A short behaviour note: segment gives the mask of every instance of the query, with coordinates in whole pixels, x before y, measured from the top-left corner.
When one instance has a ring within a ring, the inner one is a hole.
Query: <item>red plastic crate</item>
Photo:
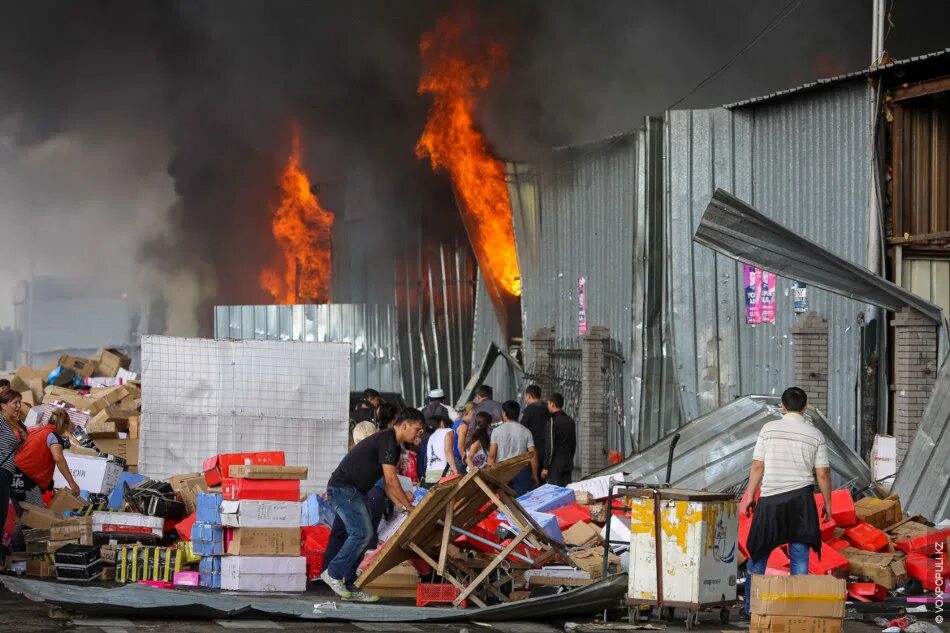
[[[865,522],[861,522],[855,526],[847,529],[845,534],[847,539],[852,543],[855,548],[867,551],[875,552],[879,551],[888,545],[889,540],[886,534],[882,531]]]
[[[849,489],[839,489],[831,491],[832,516],[831,518],[838,527],[849,527],[855,525],[858,521],[852,496]],[[819,493],[815,495],[815,501],[818,509],[820,521],[821,511],[824,502],[822,495]]]
[[[313,581],[317,580],[321,573],[324,554],[324,550],[319,550],[311,549],[301,553],[306,557],[306,568],[308,580]]]
[[[821,548],[821,557],[820,561],[814,550],[809,549],[809,573],[816,575],[831,575],[847,579],[850,569],[850,564],[847,558],[843,556],[833,547],[827,543],[822,543]]]
[[[417,592],[416,603],[418,607],[426,606],[431,603],[453,603],[456,598],[461,594],[460,590],[451,584],[431,583],[417,583]],[[467,600],[462,600],[461,607],[467,606]]]
[[[832,548],[836,551],[840,552],[845,549],[851,547],[851,544],[847,541],[843,539],[834,538],[827,541],[826,544]]]
[[[886,588],[873,582],[864,582],[860,583],[852,583],[848,584],[848,595],[856,600],[863,602],[876,602],[884,600],[887,596],[888,592]]]
[[[936,549],[937,543],[950,539],[950,528],[945,528],[941,529],[934,529],[926,534],[918,536],[905,538],[894,542],[894,545],[897,549],[909,554],[913,553],[927,556],[937,554]]]
[[[917,554],[911,554],[906,557],[905,563],[908,574],[913,578],[921,581],[923,588],[929,591],[936,591],[937,584],[936,580],[938,560]]]

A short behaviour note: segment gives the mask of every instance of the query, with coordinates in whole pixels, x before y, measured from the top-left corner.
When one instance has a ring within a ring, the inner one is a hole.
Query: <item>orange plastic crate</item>
[[[452,603],[460,595],[461,591],[451,584],[433,583],[418,583],[417,590],[416,604],[420,607],[426,606],[431,603]],[[467,600],[463,600],[460,606],[467,607]]]

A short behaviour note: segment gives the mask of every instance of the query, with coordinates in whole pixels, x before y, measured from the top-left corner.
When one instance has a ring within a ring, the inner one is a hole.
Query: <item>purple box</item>
[[[200,573],[196,571],[179,571],[174,573],[174,585],[179,586],[188,586],[195,587],[199,586]]]

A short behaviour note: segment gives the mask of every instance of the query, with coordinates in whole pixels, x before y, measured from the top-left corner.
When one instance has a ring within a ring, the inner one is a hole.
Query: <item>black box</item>
[[[57,550],[54,556],[54,562],[57,566],[61,565],[74,566],[86,566],[101,560],[101,554],[98,547],[88,545],[68,544]]]
[[[97,560],[88,565],[56,565],[57,579],[71,581],[89,581],[94,580],[100,576],[103,571],[103,564],[101,560]]]

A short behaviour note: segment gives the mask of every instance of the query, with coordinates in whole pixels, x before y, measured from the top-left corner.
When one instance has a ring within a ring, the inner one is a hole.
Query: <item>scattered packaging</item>
[[[85,378],[91,377],[99,362],[93,360],[65,354],[59,358],[58,364],[61,368],[73,371],[78,376]]]
[[[572,587],[591,585],[593,581],[589,572],[562,565],[551,565],[536,569],[532,569],[525,572],[524,577],[529,586],[565,586]]]
[[[835,523],[838,527],[847,527],[855,525],[857,522],[854,503],[849,489],[838,489],[831,492],[832,518]],[[823,496],[819,493],[815,493],[815,501],[819,511],[819,518],[824,504]]]
[[[289,557],[268,557],[228,556],[221,559],[221,589],[229,590],[272,592],[277,591],[301,592],[306,590],[306,560],[303,556]]]
[[[196,587],[200,586],[200,573],[196,571],[180,571],[174,573],[173,581],[175,586],[181,586]]]
[[[749,633],[842,633],[843,620],[839,618],[822,618],[799,615],[793,616],[763,615],[752,614]]]
[[[115,487],[122,469],[122,465],[106,457],[82,455],[71,450],[63,452],[72,476],[81,489],[87,492],[108,495]],[[57,488],[65,488],[69,485],[57,468],[54,472],[53,484]]]
[[[301,505],[301,513],[300,526],[307,526],[324,525],[332,527],[335,517],[335,513],[330,505],[320,496],[314,493],[310,493],[304,500]]]
[[[160,537],[164,535],[165,518],[156,517],[127,512],[95,512],[92,516],[93,532],[120,532],[150,534]]]
[[[909,554],[913,553],[927,556],[939,553],[938,546],[942,552],[947,552],[947,548],[946,544],[950,537],[950,528],[925,528],[925,531],[912,536],[905,536],[894,542],[895,547],[899,550]]]
[[[865,583],[850,583],[848,586],[848,596],[861,602],[875,602],[884,600],[887,596],[887,588],[872,582]]]
[[[575,496],[575,500],[577,504],[584,505],[590,505],[594,503],[594,499],[590,492],[579,490],[574,491]]]
[[[110,455],[114,455],[125,459],[128,466],[138,466],[139,458],[139,440],[135,439],[99,439],[95,441],[100,450]]]
[[[193,550],[197,555],[204,556],[224,555],[224,527],[201,523],[195,523],[192,528],[191,537]]]
[[[563,533],[564,542],[566,546],[581,547],[591,547],[603,545],[599,530],[589,523],[581,521],[575,524]]]
[[[885,553],[869,552],[850,547],[840,551],[840,554],[848,560],[851,574],[860,578],[879,584],[890,590],[903,583],[908,579],[907,571],[902,555],[891,553]]]
[[[60,515],[68,511],[79,509],[87,505],[86,500],[74,493],[68,488],[59,488],[54,494],[48,507],[53,512]]]
[[[896,495],[885,499],[879,499],[872,497],[866,497],[858,500],[854,505],[857,518],[862,521],[878,529],[882,530],[900,521],[902,517],[902,511],[899,499]]]
[[[209,557],[202,557],[199,563],[199,583],[201,587],[216,589],[221,589],[221,561],[222,557],[215,556]]]
[[[855,548],[872,552],[876,552],[881,550],[888,546],[889,540],[886,534],[880,530],[867,523],[862,522],[846,530],[846,538]]]
[[[185,505],[186,513],[190,514],[196,512],[196,498],[198,493],[207,491],[208,487],[204,477],[201,473],[192,473],[177,475],[166,480],[170,483],[173,490]]]
[[[590,548],[571,553],[569,557],[570,562],[578,569],[587,572],[592,579],[598,579],[603,577],[604,552],[602,548]],[[617,573],[620,569],[620,558],[611,552],[608,559],[608,574]]]
[[[190,541],[193,527],[196,524],[197,514],[193,513],[175,525],[175,531],[181,541]]]
[[[374,579],[363,588],[368,593],[388,598],[415,598],[417,593],[417,586],[420,581],[419,573],[411,564],[404,562],[387,571]]]
[[[176,572],[181,571],[183,560],[182,552],[176,548],[170,547],[163,547],[132,545],[118,548],[116,554],[116,581],[120,583],[135,583],[141,580],[154,580],[166,582],[172,581]]]
[[[301,503],[296,501],[231,500],[223,500],[220,505],[220,523],[229,527],[286,528],[299,528],[301,516]]]
[[[33,576],[43,578],[50,578],[56,576],[56,567],[44,560],[31,559],[31,560],[26,561],[26,574],[29,576]]]
[[[131,364],[131,358],[119,350],[111,348],[104,348],[100,350],[97,365],[92,375],[106,377],[115,377],[118,373],[120,369],[128,370]]]
[[[20,521],[23,525],[32,528],[51,528],[61,523],[63,519],[62,514],[49,509],[21,501],[20,506],[22,510]]]
[[[236,479],[227,478],[222,481],[222,491],[224,500],[266,500],[289,501],[300,501],[300,480]]]
[[[550,511],[557,519],[559,527],[562,531],[567,529],[579,522],[591,522],[591,516],[590,509],[584,506],[574,503]]]
[[[575,494],[573,490],[551,484],[546,484],[516,498],[520,505],[527,511],[541,512],[545,512],[575,503]]]
[[[89,581],[97,579],[102,573],[103,565],[99,549],[90,545],[69,544],[59,548],[54,555],[54,561],[57,580],[80,581]]]
[[[117,511],[122,509],[124,502],[124,497],[125,485],[128,485],[132,489],[147,480],[147,477],[135,473],[123,472],[119,474],[115,487],[109,495],[108,504],[108,509]]]
[[[848,559],[843,556],[833,547],[827,543],[822,543],[821,548],[821,555],[820,560],[813,550],[809,550],[809,573],[817,575],[832,575],[840,578],[847,579],[849,575],[850,565]]]

